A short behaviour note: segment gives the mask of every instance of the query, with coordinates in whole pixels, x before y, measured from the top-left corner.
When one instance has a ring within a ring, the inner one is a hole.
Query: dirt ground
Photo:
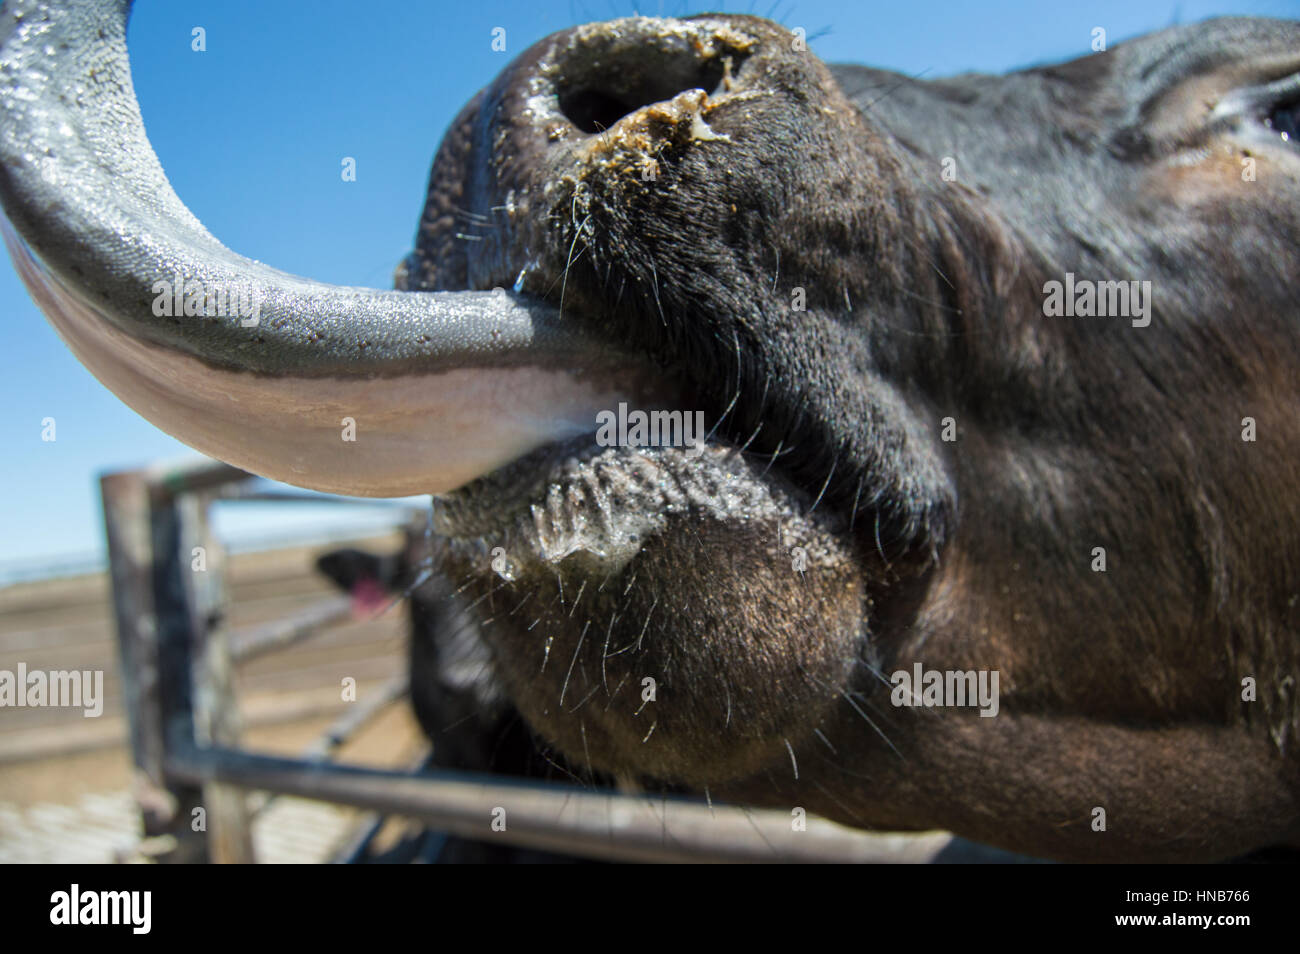
[[[31,818],[61,818],[60,811],[109,794],[117,798],[130,789],[132,777],[109,586],[104,573],[15,585],[0,589],[0,669],[16,672],[20,662],[30,670],[104,670],[104,709],[98,718],[86,718],[81,709],[0,707],[0,855],[5,857],[6,839],[26,838],[38,826]],[[333,722],[405,670],[405,610],[399,604],[377,619],[348,619],[292,646],[238,666],[235,679],[245,747],[270,754],[299,755]],[[314,569],[315,557],[341,543],[228,557],[229,628],[232,632],[278,619],[339,595]],[[425,745],[404,700],[388,708],[338,752],[341,760],[381,767],[408,767]],[[396,534],[346,543],[378,551],[396,550],[401,540]],[[341,684],[348,677],[356,680],[357,702],[343,702]],[[75,812],[65,824],[75,827]]]

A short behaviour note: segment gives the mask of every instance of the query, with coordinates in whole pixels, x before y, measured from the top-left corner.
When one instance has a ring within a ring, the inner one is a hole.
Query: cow
[[[396,554],[380,554],[348,547],[325,552],[316,559],[316,570],[353,598],[354,613],[364,619],[388,611],[396,598],[404,601],[410,627],[407,648],[411,705],[418,724],[433,745],[428,764],[434,767],[528,779],[563,775],[562,755],[547,750],[491,677],[490,655],[479,634],[477,622],[462,596],[456,593],[445,576],[430,572],[427,553],[409,546]],[[444,834],[435,840],[437,863],[562,863],[580,860],[570,856]]]
[[[1300,348],[1294,287],[1300,259],[1300,23],[1236,18],[1175,27],[1069,62],[1010,73],[929,80],[818,61],[799,36],[758,17],[628,18],[563,30],[526,50],[460,112],[435,155],[415,244],[388,292],[320,285],[242,258],[213,240],[170,188],[145,137],[129,76],[122,2],[19,0],[0,13],[0,189],[11,256],[34,298],[81,362],[134,409],[199,450],[268,477],[345,495],[433,494],[433,563],[471,615],[484,690],[507,703],[576,777],[816,814],[859,828],[945,829],[1011,851],[1060,860],[1214,861],[1300,841],[1297,681],[1300,613]]]

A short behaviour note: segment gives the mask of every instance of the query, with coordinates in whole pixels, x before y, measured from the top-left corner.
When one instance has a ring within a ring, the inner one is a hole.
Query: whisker
[[[567,673],[565,677],[559,699],[559,705],[562,707],[569,682],[591,621],[589,619],[584,626],[576,647]]]
[[[616,613],[611,615],[610,621],[607,630],[606,639],[602,650],[601,669],[602,683],[608,695],[607,672],[606,660],[610,657],[608,652],[610,643],[612,636],[612,629],[615,622],[621,615]]]
[[[571,713],[576,713],[584,705],[600,690],[600,686],[596,684],[588,694],[579,701],[572,709],[568,710]]]
[[[630,673],[625,673],[622,679],[616,687],[613,693],[610,695],[609,700],[606,705],[604,711],[608,712],[610,707],[618,693],[626,682],[629,677]]]
[[[808,511],[809,515],[813,512],[821,501],[833,477],[838,461],[838,457],[832,461],[831,468],[814,502]]]
[[[849,528],[849,534],[852,534],[858,510],[859,500],[866,475],[865,471],[860,477],[852,506]]]
[[[621,649],[609,654],[608,657],[617,656],[627,651],[635,646],[639,650],[651,617],[658,603],[659,599],[657,594],[647,615],[643,627],[636,641],[629,644]]]
[[[570,610],[568,615],[571,619],[575,611],[586,587],[588,580],[584,578]]]

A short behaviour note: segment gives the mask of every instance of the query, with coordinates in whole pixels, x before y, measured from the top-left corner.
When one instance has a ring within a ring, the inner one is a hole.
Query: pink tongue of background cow
[[[164,430],[207,454],[268,477],[323,491],[369,496],[446,492],[546,443],[595,430],[595,413],[629,397],[614,380],[629,364],[577,335],[550,305],[502,292],[413,293],[330,286],[280,272],[226,250],[193,216],[172,190],[146,137],[132,85],[125,43],[127,5],[113,0],[71,0],[57,6],[35,0],[8,0],[0,18],[0,203],[12,228],[4,228],[7,246],[32,296],[82,363],[129,405]]]
[[[377,615],[389,605],[394,599],[376,579],[369,577],[363,577],[354,584],[351,590],[353,617],[359,619],[368,619]]]

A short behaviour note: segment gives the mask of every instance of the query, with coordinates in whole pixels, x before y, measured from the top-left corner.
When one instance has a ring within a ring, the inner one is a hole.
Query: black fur
[[[1296,278],[1300,257],[1300,151],[1251,114],[1229,123],[1211,112],[1228,94],[1300,71],[1300,23],[1227,20],[1168,30],[1075,62],[1013,74],[922,82],[859,67],[826,68],[776,25],[749,17],[711,17],[681,28],[636,21],[559,33],[525,53],[463,111],[438,151],[415,251],[398,271],[406,288],[508,288],[523,269],[525,290],[558,301],[576,324],[660,370],[687,408],[704,408],[718,428],[707,454],[575,451],[568,469],[537,461],[539,511],[480,528],[483,494],[505,493],[493,480],[434,504],[450,537],[436,556],[470,601],[497,686],[582,776],[605,773],[635,784],[676,784],[753,804],[804,807],[852,825],[941,828],[1017,851],[1063,859],[1217,859],[1300,838],[1296,692],[1300,507]],[[888,674],[920,662],[928,669],[989,669],[1001,673],[1000,713],[892,707]],[[1151,281],[1151,323],[1044,316],[1044,285],[1070,272],[1082,279]],[[726,80],[707,98],[662,89],[665,76],[712,87],[726,59]],[[585,110],[580,117],[538,111],[546,91]],[[607,132],[587,134],[594,102],[603,103]],[[491,568],[493,546],[509,555],[509,582]],[[608,554],[640,531],[634,557]],[[638,687],[654,677],[659,697],[646,705]],[[1242,441],[1244,417],[1255,419],[1257,440]],[[1106,548],[1106,572],[1091,567],[1097,546]],[[1257,701],[1242,700],[1245,678],[1257,682]],[[661,39],[685,28],[693,44]]]

